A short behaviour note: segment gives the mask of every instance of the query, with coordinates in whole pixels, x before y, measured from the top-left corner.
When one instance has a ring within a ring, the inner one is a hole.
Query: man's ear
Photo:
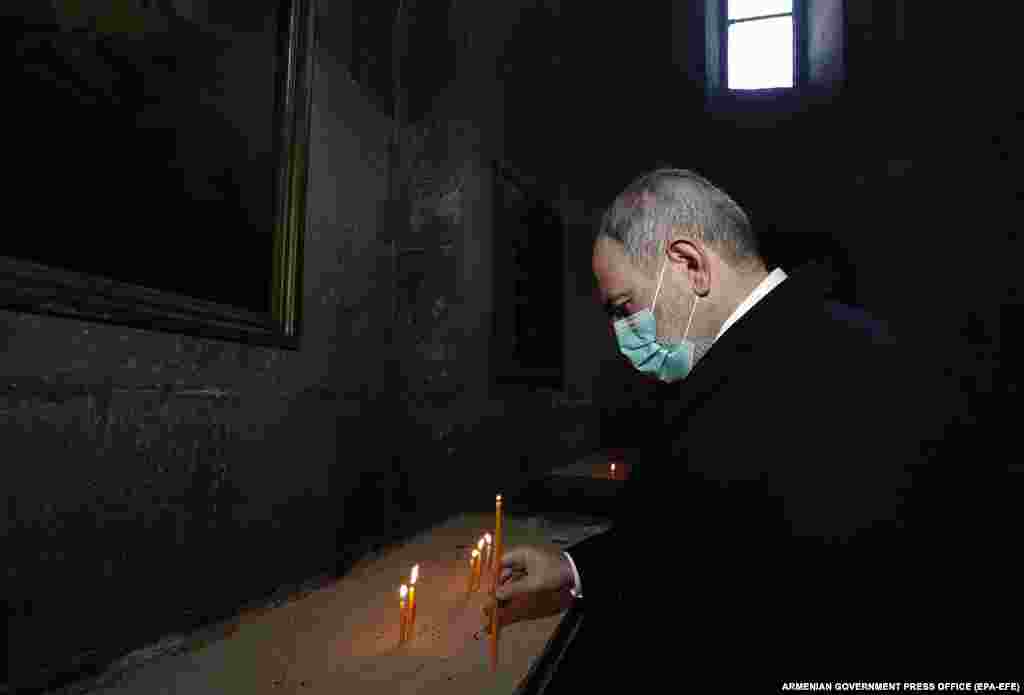
[[[710,271],[711,267],[709,255],[702,245],[686,238],[679,238],[670,243],[668,249],[670,260],[676,263],[682,264],[682,269],[689,277],[691,285],[699,296],[706,296],[710,288]]]

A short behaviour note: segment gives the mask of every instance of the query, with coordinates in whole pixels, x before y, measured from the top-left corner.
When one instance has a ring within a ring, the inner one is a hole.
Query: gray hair
[[[637,178],[620,194],[604,214],[597,234],[620,242],[635,265],[645,268],[662,256],[669,240],[680,237],[698,239],[720,253],[728,264],[738,269],[763,266],[758,241],[747,215],[737,203],[723,191],[698,174],[687,170],[662,168]]]

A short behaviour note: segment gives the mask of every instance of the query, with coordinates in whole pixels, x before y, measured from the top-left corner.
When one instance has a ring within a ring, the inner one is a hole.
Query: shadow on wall
[[[343,511],[337,533],[335,576],[343,576],[366,552],[375,552],[385,545],[403,536],[409,529],[417,526],[419,519],[417,500],[412,495],[409,473],[403,465],[401,457],[393,456],[388,468],[365,470],[359,473],[355,483],[341,503]],[[381,524],[385,520],[390,520],[390,524]]]
[[[456,71],[456,37],[452,36],[451,18],[456,4],[453,0],[351,0],[352,28],[351,74],[377,108],[387,114],[395,113],[395,87],[393,37],[397,36],[400,47],[397,53],[400,87],[405,98],[404,108],[409,122],[417,122],[429,112],[437,95],[454,79]],[[396,18],[402,21],[396,33]]]

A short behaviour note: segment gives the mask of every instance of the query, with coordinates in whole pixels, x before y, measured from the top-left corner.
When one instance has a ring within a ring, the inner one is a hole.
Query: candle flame
[[[615,470],[616,466],[613,462],[611,465],[611,471],[614,472]]]
[[[481,538],[478,542],[477,547],[482,550],[484,546],[485,542],[485,538]]]
[[[491,534],[487,533],[484,537],[487,544],[491,544],[492,542],[492,538]]]
[[[472,556],[475,558],[480,555],[479,550],[475,549],[472,552]]]
[[[400,596],[403,601],[406,597],[408,592],[408,587],[404,584],[402,584],[400,590]]]
[[[414,585],[418,578],[419,570],[419,566],[417,563],[412,569],[410,583]]]
[[[498,494],[496,497],[496,502],[500,504],[502,500],[502,495]]]

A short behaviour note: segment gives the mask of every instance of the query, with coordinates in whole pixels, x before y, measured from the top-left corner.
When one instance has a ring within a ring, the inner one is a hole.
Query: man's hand
[[[574,580],[571,567],[561,550],[542,546],[518,546],[502,553],[501,566],[496,598],[501,602],[525,594],[572,589]]]
[[[517,546],[503,553],[496,598],[500,606],[509,606],[510,611],[502,610],[502,624],[541,615],[531,615],[537,608],[531,609],[529,603],[539,603],[531,599],[540,599],[539,604],[551,603],[551,595],[566,592],[573,587],[574,579],[570,563],[560,549],[540,546]],[[484,608],[484,626],[488,627],[494,602],[492,598]]]

